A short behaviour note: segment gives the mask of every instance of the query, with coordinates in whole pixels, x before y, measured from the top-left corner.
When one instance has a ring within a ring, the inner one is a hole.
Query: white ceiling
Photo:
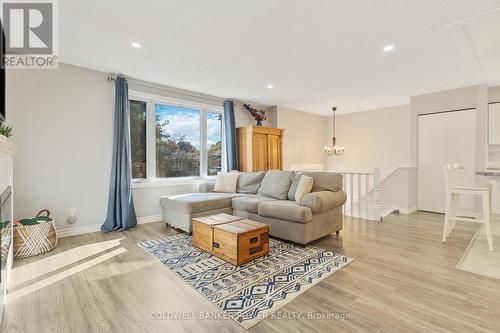
[[[279,105],[315,113],[330,115],[332,105],[337,105],[341,113],[409,103],[409,96],[481,83],[500,83],[500,10],[500,0],[359,0],[351,1],[329,0],[107,0],[60,0],[59,5],[59,54],[62,62],[109,72],[120,72],[135,78],[218,96],[248,100],[267,105]],[[382,47],[394,43],[395,51],[384,55]],[[141,50],[130,47],[132,41],[142,43]],[[275,85],[271,91],[265,87],[269,84]]]

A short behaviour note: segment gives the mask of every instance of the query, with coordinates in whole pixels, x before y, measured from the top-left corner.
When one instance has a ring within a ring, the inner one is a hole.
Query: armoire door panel
[[[274,135],[268,135],[268,149],[269,169],[272,170],[278,170],[282,169],[281,164],[281,140],[280,136]]]
[[[252,158],[253,156],[253,171],[264,171],[268,170],[268,140],[267,135],[261,134],[254,134],[253,139]]]

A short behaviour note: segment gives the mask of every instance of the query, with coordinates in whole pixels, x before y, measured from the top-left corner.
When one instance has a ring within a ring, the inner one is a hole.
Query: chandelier
[[[324,147],[325,154],[328,156],[337,155],[335,156],[340,156],[344,154],[345,148],[344,146],[337,146],[336,143],[336,113],[337,107],[332,107],[333,115],[333,140],[332,138],[333,147],[327,146]]]

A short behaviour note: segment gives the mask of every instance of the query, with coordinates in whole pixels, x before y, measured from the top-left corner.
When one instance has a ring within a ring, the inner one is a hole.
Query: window
[[[161,104],[155,104],[156,130],[156,178],[180,177],[185,176],[200,176],[200,110]]]
[[[218,113],[208,112],[207,115],[207,126],[208,164],[207,174],[210,176],[217,175],[217,172],[221,171],[222,163],[222,114]]]
[[[137,179],[142,179],[146,178],[146,169],[147,171],[146,158],[147,154],[146,149],[146,102],[142,101],[130,100],[130,123],[131,141],[132,163],[132,178]]]
[[[223,151],[223,130],[222,109],[210,106],[205,106],[187,103],[178,103],[181,101],[158,100],[147,98],[134,97],[130,99],[130,126],[132,154],[132,175],[134,180],[145,179],[149,180],[184,177],[197,177],[214,176],[222,169]]]

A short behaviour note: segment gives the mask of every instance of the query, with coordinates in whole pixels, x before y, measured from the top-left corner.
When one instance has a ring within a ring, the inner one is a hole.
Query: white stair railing
[[[379,168],[375,168],[373,172],[369,173],[363,172],[342,172],[343,178],[343,188],[347,195],[347,201],[343,208],[344,215],[351,216],[378,221],[381,219],[381,177]]]

